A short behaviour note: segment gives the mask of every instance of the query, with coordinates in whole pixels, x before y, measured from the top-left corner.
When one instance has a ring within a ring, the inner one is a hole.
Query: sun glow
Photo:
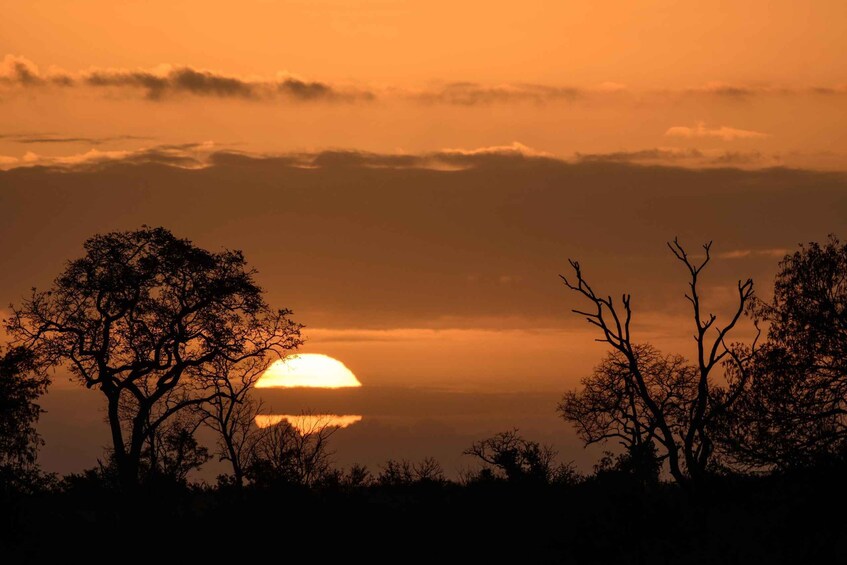
[[[260,428],[267,428],[279,424],[284,421],[288,422],[303,435],[308,434],[329,427],[345,428],[353,424],[362,420],[363,416],[359,415],[313,415],[309,414],[297,415],[274,415],[257,415],[255,418],[256,425]]]
[[[341,362],[324,354],[296,354],[274,362],[255,384],[256,388],[289,387],[312,387],[327,388],[362,387],[361,383],[352,372]]]

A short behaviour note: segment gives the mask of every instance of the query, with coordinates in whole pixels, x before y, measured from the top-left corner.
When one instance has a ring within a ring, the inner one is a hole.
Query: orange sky
[[[0,114],[0,168],[38,163],[53,158],[148,148],[156,145],[207,142],[217,147],[259,152],[311,151],[340,148],[400,154],[518,144],[563,158],[614,153],[646,161],[698,166],[728,165],[754,167],[781,165],[844,170],[847,165],[847,77],[843,60],[847,6],[842,1],[646,2],[589,2],[295,1],[248,0],[237,3],[186,1],[37,1],[6,3],[0,28]]]
[[[582,305],[560,283],[569,258],[577,258],[602,293],[633,292],[638,339],[689,356],[694,353],[683,272],[664,244],[677,235],[691,249],[714,239],[714,262],[703,282],[707,307],[721,316],[732,306],[735,281],[751,276],[766,296],[783,253],[833,232],[847,239],[847,3],[840,0],[624,1],[256,0],[225,2],[190,0],[30,0],[2,3],[0,27],[0,318],[34,286],[44,289],[93,233],[160,224],[208,249],[243,249],[274,306],[293,308],[296,321],[306,324],[304,352],[329,354],[344,362],[389,411],[375,424],[365,400],[356,407],[366,418],[349,429],[372,451],[387,446],[386,423],[416,401],[390,387],[436,387],[442,390],[524,393],[480,402],[507,428],[506,416],[519,411],[534,439],[553,438],[578,451],[575,438],[555,416],[551,400],[586,376],[605,351],[590,326],[569,310]],[[77,386],[58,378],[47,401],[48,467],[63,470],[88,465],[99,448],[73,443],[105,431],[98,413],[86,414],[59,394],[82,395]],[[413,439],[398,443],[397,450],[442,441],[441,452],[457,454],[480,434],[504,428],[467,428],[467,420],[433,439],[430,416],[446,400],[439,396],[418,410]]]
[[[677,273],[663,242],[682,233],[693,247],[711,238],[728,258],[717,287],[730,289],[736,277],[756,273],[766,289],[781,252],[840,228],[842,177],[743,176],[739,171],[709,182],[738,187],[757,185],[763,193],[745,195],[743,206],[720,186],[701,186],[696,207],[712,210],[695,221],[675,190],[703,181],[642,173],[639,182],[616,166],[661,164],[692,169],[766,170],[775,166],[847,171],[847,78],[845,71],[847,4],[840,1],[679,2],[675,1],[515,2],[245,0],[237,3],[187,0],[110,1],[35,0],[5,3],[0,31],[0,170],[23,171],[40,164],[56,168],[0,179],[3,203],[17,220],[2,227],[8,271],[2,290],[10,303],[33,284],[43,286],[92,232],[160,222],[203,245],[241,247],[263,274],[272,299],[297,311],[309,329],[308,349],[342,356],[366,382],[400,380],[446,386],[558,387],[590,369],[597,347],[559,332],[591,332],[568,312],[557,276],[573,253],[597,262],[599,273],[623,288],[641,290],[651,320],[683,315],[655,297],[678,287]],[[117,176],[125,186],[93,206],[74,197],[81,189],[104,190],[116,181],[108,172],[84,168],[106,164],[143,163]],[[608,199],[602,192],[628,194],[630,183],[653,193],[631,196],[604,227],[590,218]],[[830,223],[810,219],[786,230],[785,214],[806,205],[810,214],[835,215]],[[169,211],[158,202],[190,187],[204,187],[200,203],[183,194],[180,208]],[[687,340],[687,331],[654,330],[653,340]],[[277,204],[259,204],[270,186],[287,190]],[[289,251],[283,224],[294,226],[301,244]],[[790,191],[825,191],[820,203],[808,202]],[[231,163],[221,155],[251,156],[257,160]],[[753,233],[744,224],[767,208]],[[55,220],[40,225],[45,200]],[[548,163],[583,167],[552,173]],[[360,286],[359,295],[347,291],[342,276]],[[645,264],[619,264],[620,257],[645,259]],[[452,197],[438,196],[439,186],[452,186]],[[531,160],[529,168],[516,167],[514,158]],[[44,199],[43,190],[57,190],[59,198]],[[84,170],[80,178],[54,172]],[[166,174],[154,162],[179,168]],[[33,245],[14,248],[25,237]]]
[[[2,52],[26,56],[44,65],[76,70],[91,66],[122,68],[149,67],[164,63],[189,65],[233,74],[266,76],[284,70],[323,80],[418,87],[432,80],[454,81],[539,83],[589,86],[612,80],[639,88],[686,88],[717,80],[737,84],[795,86],[824,86],[845,81],[842,54],[847,46],[843,28],[847,7],[841,1],[749,0],[742,2],[682,2],[667,0],[573,2],[532,0],[522,2],[425,0],[413,1],[245,0],[237,3],[194,0],[95,0],[6,2],[0,32]]]

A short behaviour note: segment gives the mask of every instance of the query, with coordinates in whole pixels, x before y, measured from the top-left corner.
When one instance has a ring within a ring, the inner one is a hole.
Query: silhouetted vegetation
[[[734,460],[754,468],[787,468],[810,465],[830,458],[841,459],[847,452],[847,245],[831,235],[824,244],[813,242],[781,260],[772,300],[768,302],[758,300],[750,304],[749,314],[768,325],[767,341],[754,357],[749,385],[741,403],[726,418],[728,429],[724,439]]]
[[[476,473],[466,474],[465,481],[482,481],[503,480],[510,483],[534,484],[541,485],[556,482],[570,482],[577,475],[570,465],[556,463],[557,452],[549,446],[522,437],[516,428],[473,443],[464,453],[478,459],[484,466]]]
[[[223,357],[235,363],[286,351],[299,345],[299,326],[289,319],[290,311],[269,309],[241,252],[235,251],[210,252],[197,247],[185,239],[178,239],[165,229],[144,227],[140,230],[97,235],[84,242],[85,256],[70,262],[48,291],[34,291],[13,313],[5,327],[19,345],[28,348],[44,365],[65,366],[86,388],[97,388],[106,396],[114,459],[123,488],[129,492],[137,487],[144,447],[155,457],[157,447],[149,445],[160,426],[185,409],[197,407],[221,394],[218,382],[230,376],[208,370],[210,364]]]
[[[563,282],[592,306],[582,313],[611,348],[576,390],[566,391],[556,410],[586,444],[610,444],[590,473],[580,473],[552,448],[510,429],[474,441],[462,452],[474,466],[453,480],[432,456],[416,461],[388,457],[378,469],[336,466],[331,446],[338,427],[315,416],[258,429],[254,419],[260,407],[249,392],[273,356],[297,349],[300,329],[285,310],[271,311],[239,252],[205,252],[161,228],[92,237],[85,258],[71,262],[49,292],[35,292],[6,322],[15,341],[0,357],[0,466],[3,482],[0,554],[8,563],[209,561],[307,558],[314,561],[629,564],[678,563],[810,563],[843,561],[847,526],[837,511],[847,503],[847,407],[847,247],[833,236],[824,244],[810,243],[781,261],[771,301],[757,299],[750,280],[738,282],[733,314],[722,326],[702,305],[699,276],[711,259],[711,244],[704,245],[704,259],[695,262],[675,239],[669,248],[687,270],[698,357],[693,361],[635,340],[629,329],[633,313],[629,294],[617,302],[594,291],[577,261],[571,262],[576,279]],[[105,393],[114,445],[94,467],[59,478],[37,468],[39,399],[48,387],[47,366],[67,366],[82,383]],[[215,456],[231,463],[232,475],[221,475],[215,485],[191,480],[192,474]],[[746,345],[728,341],[741,320],[766,327],[765,340]],[[196,433],[204,425],[216,432],[216,445],[202,445]],[[171,544],[141,542],[152,537]]]
[[[310,487],[324,480],[332,471],[331,460],[331,453],[328,448],[330,437],[339,429],[318,418],[304,419],[305,428],[298,428],[287,421],[283,421],[276,425],[263,430],[253,448],[246,475],[254,483],[262,485],[286,484]]]
[[[232,468],[232,482],[239,487],[243,485],[246,470],[262,437],[262,431],[255,426],[255,418],[261,411],[261,402],[253,398],[251,394],[253,386],[268,366],[267,358],[256,356],[235,360],[222,356],[200,370],[208,373],[215,392],[207,402],[200,404],[197,408],[201,415],[203,424],[215,432],[218,438],[216,453],[221,461],[229,461]],[[219,376],[226,376],[226,378],[214,378]]]
[[[652,451],[638,449],[642,443],[658,443],[662,449],[661,456],[674,480],[686,489],[697,489],[711,475],[716,447],[716,429],[723,415],[729,411],[747,389],[750,362],[757,352],[756,339],[748,349],[729,343],[729,337],[754,297],[752,279],[737,282],[737,306],[724,326],[717,326],[715,314],[705,314],[699,287],[701,273],[711,260],[711,241],[703,246],[704,258],[697,263],[676,239],[667,245],[673,254],[684,266],[689,276],[688,291],[685,296],[692,306],[697,358],[690,368],[682,357],[664,357],[647,345],[639,344],[631,333],[632,311],[630,294],[624,294],[618,304],[609,296],[596,293],[584,277],[580,264],[571,259],[575,280],[561,277],[565,285],[585,298],[591,306],[591,310],[573,310],[599,329],[600,341],[610,344],[614,356],[588,380],[588,390],[565,397],[560,409],[565,419],[577,422],[586,442],[597,441],[614,435],[622,436],[632,455],[639,457]],[[596,382],[605,379],[614,389],[599,395],[592,391]],[[712,373],[722,365],[730,367],[724,382],[720,382]]]
[[[41,412],[40,408],[36,401],[47,389],[50,380],[38,369],[34,356],[31,351],[23,347],[13,347],[0,354],[0,494],[29,490],[34,482],[38,482],[37,450],[43,442],[35,428]]]

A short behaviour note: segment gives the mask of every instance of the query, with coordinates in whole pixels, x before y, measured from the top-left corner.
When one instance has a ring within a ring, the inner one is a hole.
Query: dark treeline
[[[261,429],[254,424],[261,407],[250,392],[269,362],[297,351],[302,328],[289,309],[271,307],[241,251],[207,252],[162,228],[100,234],[86,241],[84,257],[70,261],[49,290],[33,290],[4,323],[11,340],[0,356],[0,548],[8,563],[38,563],[81,558],[87,562],[279,559],[338,560],[381,562],[658,563],[793,563],[844,560],[847,453],[847,246],[835,238],[806,244],[780,261],[771,299],[758,298],[752,280],[738,281],[734,304],[726,320],[711,314],[702,297],[702,272],[711,262],[711,242],[692,254],[676,239],[667,246],[686,274],[696,359],[661,351],[631,333],[633,313],[629,294],[616,299],[602,293],[576,260],[562,282],[588,306],[574,311],[593,325],[610,350],[577,389],[565,392],[556,410],[586,444],[601,443],[610,448],[590,473],[580,473],[550,448],[511,429],[473,443],[464,452],[477,466],[450,480],[437,460],[387,460],[378,468],[338,468],[331,459],[334,428],[314,417],[306,428],[285,422]],[[38,465],[38,401],[58,368],[69,371],[80,384],[103,395],[112,445],[88,470],[63,476],[43,472]],[[214,457],[229,463],[230,471],[211,483],[190,481],[191,473]],[[746,343],[733,338],[741,324],[751,324],[755,338]],[[215,445],[201,445],[196,436],[202,426],[215,432]]]

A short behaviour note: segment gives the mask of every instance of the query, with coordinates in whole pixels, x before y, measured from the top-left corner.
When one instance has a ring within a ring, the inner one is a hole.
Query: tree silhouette
[[[146,442],[167,419],[187,407],[202,404],[219,394],[212,382],[228,375],[216,375],[210,383],[208,374],[202,371],[207,365],[222,357],[235,361],[264,356],[273,351],[282,351],[299,343],[299,326],[288,320],[288,310],[272,311],[264,301],[262,290],[240,251],[211,252],[195,246],[190,240],[177,238],[167,229],[144,226],[138,230],[95,235],[84,243],[85,256],[69,262],[48,291],[34,290],[7,322],[7,329],[17,343],[31,348],[47,365],[67,367],[86,388],[97,388],[105,395],[115,461],[123,490],[132,492],[138,484],[140,462]]]
[[[196,412],[187,409],[177,412],[148,434],[142,456],[141,469],[143,478],[155,486],[164,481],[183,486],[187,484],[188,475],[193,470],[198,469],[212,457],[207,448],[199,444],[195,436],[196,432],[202,421]]]
[[[670,473],[677,483],[691,491],[705,480],[715,449],[715,428],[722,415],[728,411],[744,392],[749,378],[748,366],[757,349],[758,332],[749,350],[728,343],[729,337],[753,297],[753,283],[751,279],[737,282],[738,302],[733,314],[723,327],[715,326],[716,316],[712,314],[704,315],[698,285],[701,273],[711,259],[711,242],[703,245],[705,256],[701,262],[694,262],[676,238],[667,245],[675,257],[685,266],[690,278],[685,298],[691,303],[695,330],[694,338],[697,346],[696,375],[693,383],[684,387],[694,389],[682,406],[664,403],[663,388],[652,386],[658,377],[650,375],[651,366],[639,360],[639,348],[631,334],[631,295],[623,294],[619,305],[609,296],[598,295],[584,277],[579,262],[569,261],[576,277],[574,283],[565,276],[560,276],[566,286],[586,299],[594,307],[591,311],[573,310],[599,329],[602,335],[597,341],[608,343],[629,366],[621,376],[627,381],[625,388],[638,396],[638,403],[630,403],[643,409],[650,429],[655,428],[654,437],[664,450],[661,456],[667,461]],[[721,364],[728,364],[735,368],[724,385],[711,372]],[[683,420],[676,421],[681,409],[685,416]]]
[[[269,356],[261,357],[257,356],[238,360],[220,357],[201,369],[217,392],[212,398],[198,407],[205,425],[216,433],[218,439],[216,452],[220,461],[229,461],[232,469],[232,482],[238,487],[243,486],[246,468],[254,454],[256,446],[266,432],[255,425],[255,417],[262,411],[262,403],[251,395],[253,386],[267,368],[272,360]],[[277,323],[286,323],[284,318],[276,318]],[[268,337],[276,335],[277,331],[268,332]],[[287,349],[294,349],[293,342]]]
[[[660,465],[667,455],[657,456],[655,443],[661,439],[659,426],[644,398],[639,392],[636,379],[632,372],[629,359],[618,350],[612,350],[594,370],[592,374],[581,381],[582,389],[567,392],[557,407],[560,416],[575,426],[579,436],[586,445],[615,440],[625,449],[612,466],[617,470],[627,470],[649,482],[657,477]],[[689,408],[696,397],[698,373],[681,355],[664,355],[650,344],[633,345],[632,351],[643,378],[648,395],[653,400],[675,436],[682,437],[691,422]]]
[[[416,464],[406,459],[390,459],[385,462],[376,478],[376,483],[383,486],[408,486],[416,484],[446,484],[446,477],[442,466],[437,460],[431,457],[426,457]]]
[[[38,368],[32,351],[22,347],[14,347],[8,349],[0,355],[0,492],[10,489],[21,490],[37,471],[37,450],[43,442],[35,427],[42,411],[36,401],[46,391],[49,380]]]
[[[253,483],[263,486],[278,484],[289,484],[310,487],[318,483],[333,471],[331,458],[333,454],[329,449],[329,440],[340,427],[331,423],[330,417],[305,413],[301,415],[297,427],[286,420],[264,429],[262,434],[252,450],[252,458],[245,473]]]
[[[557,466],[555,462],[557,452],[550,446],[523,438],[517,429],[511,429],[474,443],[462,453],[476,457],[484,466],[475,479],[487,478],[502,479],[512,483],[523,483],[546,484],[554,481],[570,473],[569,467],[565,465]]]
[[[747,465],[788,467],[812,463],[823,457],[847,454],[847,245],[831,234],[825,243],[812,242],[782,259],[775,279],[773,296],[770,302],[758,300],[751,304],[750,314],[768,324],[766,340],[751,366],[750,391],[728,419],[727,439],[732,455]]]

